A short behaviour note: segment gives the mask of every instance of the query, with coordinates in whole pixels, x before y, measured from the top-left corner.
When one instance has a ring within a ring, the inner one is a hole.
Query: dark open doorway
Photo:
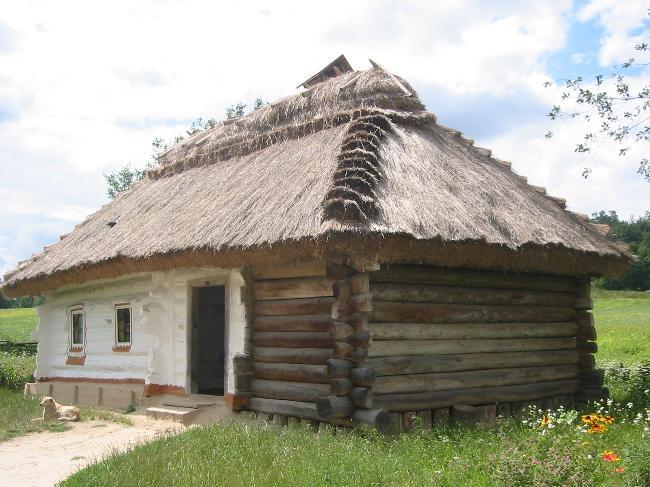
[[[193,288],[192,296],[193,300],[192,313],[193,332],[192,347],[192,393],[223,395],[224,391],[225,337],[225,286],[210,286]]]

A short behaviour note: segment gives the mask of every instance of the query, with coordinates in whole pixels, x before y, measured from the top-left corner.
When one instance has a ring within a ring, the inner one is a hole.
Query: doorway
[[[225,286],[208,286],[192,288],[192,367],[191,388],[193,393],[216,395],[224,395],[225,349]]]

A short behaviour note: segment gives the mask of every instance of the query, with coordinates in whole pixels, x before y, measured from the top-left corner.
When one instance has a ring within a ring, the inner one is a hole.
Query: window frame
[[[133,306],[129,303],[119,303],[114,305],[114,344],[113,351],[130,351],[133,341]],[[129,311],[129,341],[119,342],[119,333],[118,310],[122,310],[127,308]]]
[[[87,334],[87,327],[85,311],[83,305],[75,305],[70,307],[69,308],[69,321],[68,325],[69,335],[69,352],[74,352],[76,353],[85,351]],[[77,343],[74,336],[74,320],[75,315],[81,315],[81,341]]]

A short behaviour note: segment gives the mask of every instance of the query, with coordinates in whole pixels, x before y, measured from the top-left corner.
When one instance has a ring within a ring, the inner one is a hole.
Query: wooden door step
[[[225,404],[223,396],[213,396],[197,394],[193,394],[188,396],[171,398],[166,399],[162,402],[162,406],[166,406],[197,409],[212,406]]]
[[[185,424],[186,424],[200,411],[196,408],[194,408],[171,406],[161,405],[163,406],[155,406],[147,408],[146,412],[146,416],[157,420],[163,420],[179,422]]]

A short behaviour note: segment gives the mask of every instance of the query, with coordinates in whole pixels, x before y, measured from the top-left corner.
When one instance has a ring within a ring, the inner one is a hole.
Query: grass
[[[109,485],[152,486],[160,485],[297,486],[347,486],[364,485],[408,486],[429,485],[445,486],[584,485],[649,485],[645,481],[650,480],[650,444],[642,431],[650,420],[635,423],[623,414],[617,416],[617,422],[601,434],[590,434],[578,427],[580,419],[567,414],[553,418],[553,429],[541,426],[537,412],[529,425],[514,419],[502,420],[494,430],[477,427],[436,428],[392,437],[384,437],[372,431],[363,430],[351,433],[328,431],[318,434],[302,426],[292,426],[280,429],[270,426],[237,423],[190,429],[182,434],[167,437],[136,447],[126,454],[115,454],[75,474],[64,482],[62,486]],[[615,463],[605,462],[601,457],[605,450],[612,450],[623,459]],[[613,468],[624,468],[624,472],[616,473]]]
[[[596,356],[597,362],[617,362],[629,365],[650,359],[650,292],[616,291],[607,291],[595,289],[592,294],[594,305],[593,313],[598,336],[598,344],[599,350]]]
[[[67,431],[71,428],[69,424],[58,420],[42,421],[31,421],[42,416],[42,409],[39,404],[40,398],[23,396],[22,391],[14,390],[4,387],[0,387],[0,435],[0,442],[32,432],[46,431],[59,432]],[[121,414],[89,407],[81,407],[81,421],[97,421],[115,423],[130,426],[134,424],[131,418]],[[98,426],[104,425],[98,422]]]
[[[69,425],[56,420],[52,421],[41,421],[35,422],[31,420],[42,417],[42,408],[40,407],[38,398],[28,398],[24,397],[22,391],[17,391],[9,389],[5,387],[0,387],[0,425],[0,442],[5,441],[13,437],[36,431],[49,431],[60,432],[70,429]]]
[[[0,309],[0,340],[8,340],[14,342],[27,342],[31,341],[30,336],[31,332],[35,329],[38,321],[37,313],[35,308],[13,308],[11,309]]]

